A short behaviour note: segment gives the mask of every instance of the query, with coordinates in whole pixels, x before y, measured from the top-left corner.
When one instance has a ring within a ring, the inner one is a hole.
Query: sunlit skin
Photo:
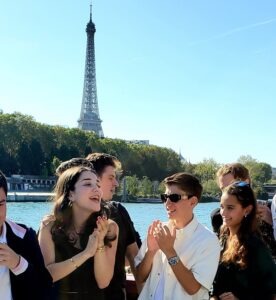
[[[166,202],[164,203],[167,213],[169,219],[172,220],[178,230],[179,229],[183,228],[192,220],[193,216],[193,209],[197,203],[198,202],[196,197],[192,197],[189,199],[184,191],[180,189],[177,185],[171,185],[166,187],[165,193],[168,194],[176,194],[183,195],[182,199],[175,203],[173,202],[168,198]]]
[[[230,195],[225,192],[222,195],[220,203],[221,208],[220,209],[220,213],[223,219],[223,223],[229,228],[230,232],[231,236],[232,235],[236,234],[239,228],[244,217],[250,213],[252,206],[250,205],[244,208],[241,205],[238,201],[236,196],[232,195]]]
[[[257,204],[257,214],[260,219],[271,225],[272,225],[272,216],[271,211],[267,205],[265,205]],[[222,176],[219,176],[218,181],[219,188],[221,189],[221,190],[237,180],[231,173],[230,173],[227,174]],[[245,179],[244,181],[249,182],[249,179]]]
[[[102,194],[102,191],[100,187],[100,182],[97,176],[93,173],[89,171],[84,171],[80,176],[78,180],[75,185],[74,191],[70,191],[69,198],[72,202],[73,215],[74,215],[76,223],[78,223],[78,220],[83,220],[83,218],[88,218],[92,212],[100,211],[100,206]]]
[[[233,182],[236,181],[236,180],[232,174],[230,173],[226,174],[222,176],[219,176],[218,179],[218,183],[219,187],[221,190],[229,185]]]
[[[116,170],[114,167],[110,166],[106,166],[101,176],[100,175],[101,187],[103,194],[103,196],[102,197],[104,201],[108,201],[112,200],[113,196],[114,195],[119,184],[116,178]]]

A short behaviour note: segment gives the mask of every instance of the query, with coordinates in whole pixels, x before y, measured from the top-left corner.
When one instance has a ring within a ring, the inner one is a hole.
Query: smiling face
[[[242,222],[251,210],[251,206],[250,205],[244,208],[242,206],[235,195],[229,195],[228,193],[224,192],[222,195],[220,203],[221,204],[220,213],[223,219],[223,224],[225,224],[229,229],[231,233],[235,234],[238,230],[240,227]]]
[[[103,192],[103,200],[108,201],[110,201],[116,191],[116,189],[118,186],[118,182],[116,178],[116,169],[112,166],[106,166],[101,176],[100,177],[101,184],[101,188]]]
[[[6,218],[6,197],[7,199],[5,192],[3,188],[0,188],[0,235],[2,231],[2,226]]]
[[[102,194],[98,177],[93,173],[89,171],[83,171],[77,181],[74,187],[74,191],[70,191],[69,198],[72,202],[73,210],[78,211],[84,211],[88,214],[99,211],[100,210],[100,206]]]
[[[178,229],[185,227],[192,219],[193,217],[193,209],[197,203],[197,198],[194,196],[188,199],[188,198],[187,194],[176,185],[168,185],[170,186],[166,186],[165,194],[178,194],[182,196],[182,198],[177,202],[173,202],[168,198],[164,204],[167,212],[168,218],[173,221]]]

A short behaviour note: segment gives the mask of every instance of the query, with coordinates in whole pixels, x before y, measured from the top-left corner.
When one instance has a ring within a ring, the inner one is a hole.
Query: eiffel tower
[[[93,131],[100,137],[104,137],[103,130],[102,131],[101,120],[99,114],[97,95],[96,78],[95,56],[94,37],[96,30],[95,25],[92,21],[92,3],[90,6],[90,20],[87,24],[86,28],[87,38],[86,57],[84,81],[82,103],[80,117],[78,121],[78,128],[89,131]]]

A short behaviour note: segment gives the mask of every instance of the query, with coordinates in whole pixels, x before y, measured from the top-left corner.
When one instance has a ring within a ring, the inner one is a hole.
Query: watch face
[[[179,261],[180,260],[178,256],[173,256],[175,257],[172,257],[168,259],[168,263],[172,266],[176,265]]]

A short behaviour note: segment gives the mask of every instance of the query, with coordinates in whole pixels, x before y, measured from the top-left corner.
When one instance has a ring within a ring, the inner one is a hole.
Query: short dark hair
[[[78,158],[73,158],[69,160],[62,162],[57,168],[55,172],[57,176],[59,176],[65,171],[70,168],[75,167],[82,166],[87,167],[93,170],[93,166],[91,162],[84,158],[76,157]]]
[[[121,164],[119,160],[114,156],[104,153],[91,153],[85,158],[90,162],[91,162],[97,174],[101,177],[106,167],[111,166],[115,168],[116,170],[120,170],[121,168]]]
[[[0,169],[0,188],[4,188],[3,189],[7,197],[8,188],[7,184],[7,180],[5,176]]]
[[[202,186],[197,178],[191,174],[184,172],[179,172],[181,173],[177,173],[165,178],[163,182],[166,186],[175,185],[179,187],[182,190],[187,193],[188,196],[196,196],[199,202],[202,194]]]

